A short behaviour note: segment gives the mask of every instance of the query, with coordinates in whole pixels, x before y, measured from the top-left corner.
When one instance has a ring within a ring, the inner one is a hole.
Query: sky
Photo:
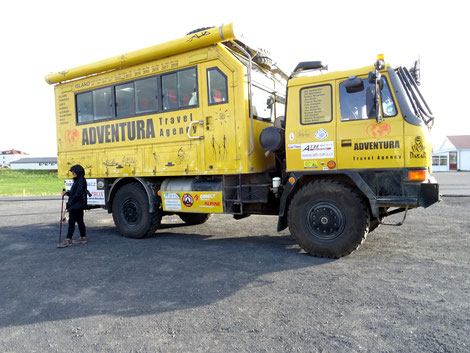
[[[57,0],[28,1],[0,2],[0,67],[1,71],[0,98],[0,151],[14,148],[35,156],[48,157],[57,155],[55,117],[54,89],[43,80],[46,74],[86,64],[182,37],[192,29],[234,22],[235,33],[243,32],[248,45],[269,50],[273,59],[285,72],[290,73],[300,61],[320,60],[329,66],[329,72],[372,65],[378,53],[384,53],[387,64],[409,66],[420,57],[422,79],[421,90],[436,118],[432,135],[437,144],[444,136],[470,134],[470,115],[465,103],[470,103],[468,59],[470,26],[464,1],[449,0],[445,1],[372,1],[368,0],[342,1],[331,0],[285,1],[211,1],[83,0],[77,1]]]

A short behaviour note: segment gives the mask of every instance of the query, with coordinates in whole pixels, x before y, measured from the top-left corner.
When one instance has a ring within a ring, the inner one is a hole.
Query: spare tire
[[[253,61],[260,66],[265,69],[270,70],[272,66],[272,60],[270,57],[270,52],[264,49],[258,49],[257,55],[253,56]]]

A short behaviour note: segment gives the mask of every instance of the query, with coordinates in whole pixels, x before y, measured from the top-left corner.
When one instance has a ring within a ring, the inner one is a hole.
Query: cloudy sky
[[[437,119],[432,133],[435,139],[447,135],[470,134],[470,113],[466,103],[470,103],[468,60],[470,25],[463,1],[401,1],[315,1],[244,1],[129,0],[31,1],[17,1],[0,3],[0,64],[2,80],[0,86],[0,150],[15,148],[37,156],[55,156],[57,152],[53,87],[46,84],[43,77],[47,74],[89,63],[177,38],[196,28],[232,22],[246,35],[247,42],[268,49],[283,70],[290,73],[299,61],[320,60],[329,65],[330,71],[360,67],[372,64],[378,53],[384,53],[388,64],[410,66],[419,55],[422,69],[422,90]]]

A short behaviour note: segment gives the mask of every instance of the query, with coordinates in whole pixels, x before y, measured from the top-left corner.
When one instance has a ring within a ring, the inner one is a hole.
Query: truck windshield
[[[403,87],[405,94],[405,98],[409,107],[414,115],[416,117],[426,124],[427,127],[432,127],[434,120],[434,116],[426,102],[417,85],[413,77],[407,68],[400,67],[395,71]]]

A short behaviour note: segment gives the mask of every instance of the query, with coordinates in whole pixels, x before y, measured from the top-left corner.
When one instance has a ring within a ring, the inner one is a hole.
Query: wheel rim
[[[122,212],[123,218],[126,222],[128,225],[133,226],[137,225],[141,219],[142,211],[140,204],[135,200],[133,199],[127,199],[124,203],[122,208]]]
[[[345,223],[344,213],[336,206],[330,203],[322,202],[323,203],[318,203],[311,207],[307,214],[307,226],[311,234],[316,237],[323,240],[331,240],[340,236],[344,229]]]

